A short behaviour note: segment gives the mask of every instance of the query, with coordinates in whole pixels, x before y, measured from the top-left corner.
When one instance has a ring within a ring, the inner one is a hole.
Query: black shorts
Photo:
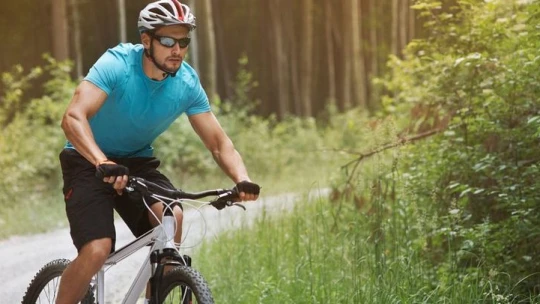
[[[124,191],[122,195],[118,195],[111,185],[95,177],[96,167],[73,149],[64,149],[60,154],[60,160],[64,183],[63,190],[67,215],[70,226],[70,231],[73,242],[78,251],[89,241],[102,238],[112,238],[112,248],[114,252],[116,235],[114,224],[114,214],[113,209],[118,212],[133,234],[137,237],[150,230],[152,226],[149,221],[148,212],[143,202],[142,196],[136,193],[128,193]],[[158,171],[160,161],[154,157],[139,157],[135,158],[110,158],[115,162],[128,167],[132,176],[141,177],[167,188],[174,188],[169,179]],[[156,200],[149,198],[145,198],[148,205],[154,204]]]

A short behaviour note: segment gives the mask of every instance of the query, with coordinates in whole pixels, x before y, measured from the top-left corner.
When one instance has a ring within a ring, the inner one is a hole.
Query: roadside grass
[[[22,235],[40,233],[68,226],[65,214],[64,203],[60,188],[56,192],[50,191],[45,194],[38,192],[32,192],[26,197],[22,199],[13,200],[16,204],[5,206],[0,209],[0,239],[4,239],[13,235]]]
[[[447,282],[438,277],[438,270],[433,268],[421,257],[407,246],[407,236],[403,234],[394,235],[398,240],[375,241],[371,216],[359,211],[351,204],[343,205],[338,214],[336,206],[324,198],[310,201],[306,199],[298,203],[290,214],[273,214],[269,211],[262,214],[251,226],[245,225],[238,230],[226,232],[214,239],[203,244],[195,254],[195,267],[201,271],[210,284],[216,303],[417,303],[504,303],[505,296],[497,294],[478,276],[463,274],[461,281]],[[390,250],[397,250],[401,254],[395,254]]]

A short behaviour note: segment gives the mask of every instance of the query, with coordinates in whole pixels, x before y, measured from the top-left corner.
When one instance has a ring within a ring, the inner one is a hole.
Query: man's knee
[[[101,239],[93,240],[87,243],[83,246],[79,252],[78,257],[80,259],[84,259],[88,263],[92,265],[101,267],[104,263],[109,255],[111,251],[112,245],[112,240],[109,238],[103,238]]]
[[[151,212],[148,213],[148,215],[150,222],[154,227],[160,224],[156,221],[156,217],[160,219],[161,222],[161,216],[164,212],[164,208],[163,204],[159,203],[160,204],[156,203],[151,206]],[[183,218],[183,212],[181,207],[177,206],[176,205],[173,209],[173,213],[178,224],[182,224]]]

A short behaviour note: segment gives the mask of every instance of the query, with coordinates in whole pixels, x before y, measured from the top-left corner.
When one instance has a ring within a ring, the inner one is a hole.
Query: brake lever
[[[236,206],[243,209],[245,212],[246,208],[243,204],[233,201],[233,198],[237,198],[237,194],[233,192],[228,192],[220,195],[218,195],[217,199],[210,203],[212,205],[217,209],[220,210],[226,207]]]
[[[126,191],[129,192],[134,192],[136,189],[137,188],[141,193],[146,194],[148,191],[148,186],[142,182],[141,178],[131,177],[128,182],[127,186],[125,188]]]
[[[239,207],[242,208],[245,212],[246,210],[246,208],[243,204],[234,202],[230,205]]]

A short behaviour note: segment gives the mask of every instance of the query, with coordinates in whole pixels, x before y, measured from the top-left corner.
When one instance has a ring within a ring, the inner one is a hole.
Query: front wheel
[[[53,304],[56,302],[56,298],[58,294],[58,289],[60,282],[61,275],[69,264],[71,262],[66,259],[58,259],[47,264],[39,271],[31,282],[23,298],[22,303],[23,304],[49,303]],[[91,304],[95,303],[93,292],[89,289],[81,303],[86,304]]]
[[[208,285],[200,273],[193,269],[187,266],[178,266],[165,274],[161,283],[159,293],[160,303],[167,304],[167,303],[182,304],[194,303],[201,304],[214,304],[214,301]]]

